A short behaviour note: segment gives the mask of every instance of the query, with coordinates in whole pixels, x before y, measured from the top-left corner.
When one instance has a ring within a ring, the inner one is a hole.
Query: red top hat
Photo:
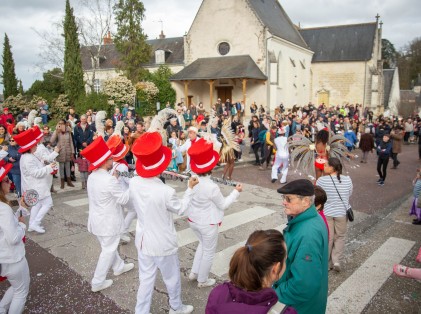
[[[36,125],[32,127],[33,131],[34,131],[34,135],[38,142],[41,141],[41,140],[44,135],[41,131],[39,127]]]
[[[23,153],[27,151],[36,145],[37,145],[38,141],[34,133],[33,129],[29,129],[17,135],[13,136],[13,138],[20,147],[18,151],[19,153]]]
[[[189,148],[188,153],[190,157],[190,165],[193,172],[198,174],[205,173],[211,170],[215,167],[219,160],[219,154],[213,148],[213,143],[209,142],[202,138],[198,140]]]
[[[110,158],[112,154],[104,140],[100,135],[94,141],[83,150],[81,152],[82,156],[84,156],[91,163],[89,166],[88,171],[92,171],[98,168],[106,162]]]
[[[11,163],[7,163],[3,160],[1,160],[0,163],[0,183],[8,173],[13,166],[13,164]]]
[[[136,166],[136,171],[139,176],[147,178],[156,176],[162,173],[168,166],[171,161],[172,151],[167,147],[162,145],[162,139],[161,135],[157,132],[146,132],[137,139],[132,146],[132,150],[133,154],[137,157]]]
[[[109,149],[111,150],[113,159],[115,161],[117,161],[125,157],[126,155],[129,151],[129,146],[124,144],[120,136],[118,135],[112,135],[108,140],[106,143]]]

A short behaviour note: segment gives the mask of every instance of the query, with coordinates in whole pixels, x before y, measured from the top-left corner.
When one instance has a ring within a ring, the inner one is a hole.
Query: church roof
[[[304,41],[297,28],[292,22],[278,1],[279,0],[247,0],[250,6],[262,23],[267,26],[271,34],[286,40],[304,48],[309,49],[305,41]]]
[[[184,37],[175,37],[173,38],[155,39],[146,41],[151,47],[152,53],[148,62],[143,64],[143,66],[156,66],[155,57],[155,50],[162,50],[170,52],[168,57],[165,61],[165,64],[184,64]],[[113,69],[117,67],[120,59],[120,55],[114,44],[101,45],[100,69]],[[92,69],[92,63],[89,51],[92,49],[97,52],[98,46],[81,46],[82,65],[84,70]]]
[[[227,56],[223,57],[201,58],[196,60],[179,72],[174,75],[170,78],[171,81],[188,80],[198,80],[221,79],[244,78],[266,80],[267,78],[258,67],[251,57],[248,55],[242,55],[240,56]]]
[[[386,110],[388,107],[391,90],[392,86],[395,69],[385,69],[383,70],[384,90],[384,104]]]
[[[377,27],[377,23],[366,23],[364,24],[345,25],[337,26],[302,29],[300,31],[302,36],[312,51],[314,51],[312,62],[325,62],[348,61],[366,61],[371,59],[373,51],[375,38]]]

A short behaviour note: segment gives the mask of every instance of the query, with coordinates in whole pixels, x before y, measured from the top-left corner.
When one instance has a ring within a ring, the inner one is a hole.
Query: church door
[[[231,103],[232,101],[232,92],[233,86],[223,86],[225,87],[218,86],[217,88],[216,86],[217,94],[218,94],[218,98],[220,98],[222,103],[225,103],[226,99],[230,99]]]
[[[329,92],[323,89],[324,90],[319,91],[318,94],[318,105],[321,105],[323,103],[327,106],[329,106]]]

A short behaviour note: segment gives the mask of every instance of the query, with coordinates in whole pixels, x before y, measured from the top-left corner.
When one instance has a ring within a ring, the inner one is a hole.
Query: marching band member
[[[126,265],[119,255],[117,249],[120,241],[120,237],[124,230],[124,219],[122,206],[128,202],[128,191],[124,192],[116,177],[108,172],[112,169],[113,163],[112,154],[102,137],[97,137],[90,145],[80,153],[91,162],[89,169],[93,173],[88,177],[87,186],[89,205],[88,231],[96,236],[101,246],[101,253],[99,257],[94,276],[91,282],[93,293],[107,288],[112,285],[113,279],[106,280],[107,273],[112,266],[115,275],[117,276],[129,271],[134,268],[134,263],[128,263]]]
[[[194,195],[188,207],[188,218],[190,227],[199,239],[199,244],[196,251],[189,279],[198,281],[198,288],[213,286],[216,280],[208,277],[212,264],[216,249],[218,237],[218,228],[222,221],[224,214],[224,210],[228,208],[238,197],[242,189],[242,185],[238,184],[228,197],[223,196],[218,186],[211,180],[210,175],[212,170],[217,164],[219,160],[219,154],[213,148],[213,144],[202,138],[192,145],[188,152],[190,156],[190,162],[191,170],[199,176],[199,182],[194,189]]]
[[[120,136],[118,135],[113,135],[108,139],[107,144],[108,148],[112,151],[113,167],[110,172],[112,175],[115,171],[128,173],[129,169],[128,164],[125,160],[125,157],[129,151],[129,146],[124,144]],[[124,232],[121,236],[121,241],[128,243],[130,242],[130,238],[128,234],[128,230],[132,221],[136,218],[136,212],[131,204],[129,199],[129,201],[125,206],[128,211],[124,220]],[[128,190],[129,186],[130,179],[126,176],[119,176],[118,179],[119,182],[123,191]]]
[[[34,231],[38,233],[45,233],[45,229],[41,225],[42,220],[52,206],[53,204],[50,189],[53,177],[51,175],[56,167],[56,163],[52,162],[46,165],[35,155],[37,149],[37,145],[41,138],[42,137],[37,138],[32,128],[12,137],[21,148],[17,151],[22,154],[20,161],[22,188],[22,194],[24,194],[27,189],[35,189],[39,195],[39,200],[37,204],[32,207],[31,212],[28,231]]]
[[[182,214],[193,193],[192,188],[197,182],[197,178],[191,178],[182,202],[178,198],[174,189],[161,181],[158,176],[166,169],[170,162],[172,153],[168,147],[162,145],[162,136],[157,132],[147,132],[139,137],[132,147],[133,154],[137,157],[136,166],[136,171],[138,175],[130,180],[130,198],[134,204],[138,219],[137,224],[135,242],[138,253],[140,286],[137,295],[136,314],[149,314],[151,302],[157,272],[159,268],[169,296],[170,314],[181,313],[189,313],[193,312],[193,306],[183,304],[181,298],[181,289],[180,270],[178,254],[177,234],[174,225],[172,213]]]
[[[10,206],[6,196],[10,191],[10,181],[7,176],[8,173],[12,167],[11,163],[0,167],[0,251],[0,276],[6,277],[11,286],[8,288],[0,302],[0,313],[19,314],[23,312],[29,290],[30,278],[29,269],[25,254],[25,249],[23,241],[26,227],[24,217],[16,218]]]

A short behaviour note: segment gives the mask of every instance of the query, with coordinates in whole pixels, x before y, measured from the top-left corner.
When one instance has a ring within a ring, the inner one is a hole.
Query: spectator
[[[324,213],[328,222],[330,238],[329,239],[329,269],[333,269],[337,272],[341,272],[341,262],[343,257],[343,253],[345,245],[345,240],[347,228],[347,217],[346,212],[348,208],[350,208],[349,200],[353,190],[353,185],[350,177],[342,175],[342,166],[341,161],[337,158],[329,158],[327,163],[325,165],[324,171],[326,175],[319,178],[316,183],[319,186],[326,192],[327,197],[327,201],[324,207]]]
[[[106,125],[105,132],[104,141],[108,141],[108,140],[112,135],[114,131],[114,130],[113,126],[108,125],[107,127]]]
[[[325,313],[326,309],[328,290],[328,234],[323,220],[318,213],[314,205],[314,185],[308,180],[301,179],[290,182],[277,191],[282,194],[284,210],[288,218],[288,222],[287,226],[284,230],[284,235],[288,251],[288,255],[285,272],[281,278],[274,283],[273,287],[277,294],[280,302],[293,307],[301,314],[320,314]]]
[[[352,128],[348,128],[348,130],[345,130],[344,136],[347,140],[345,143],[345,145],[350,153],[353,149],[358,140]]]
[[[75,114],[75,111],[73,107],[70,107],[69,110],[68,114],[66,114],[65,119],[68,120],[69,120],[69,117],[70,115],[73,116],[76,121],[79,121],[79,116],[76,112]]]
[[[372,134],[371,133],[369,128],[366,128],[364,132],[365,133],[361,135],[360,144],[360,148],[363,154],[362,158],[361,163],[367,163],[367,159],[368,155],[369,152],[373,152],[374,146],[374,138]]]
[[[78,153],[90,144],[93,140],[94,131],[92,130],[91,126],[87,123],[87,119],[86,115],[83,115],[79,118],[81,119],[79,123],[75,126],[74,131],[74,136],[76,147],[76,152]]]
[[[13,115],[10,113],[9,112],[8,108],[4,108],[3,110],[3,114],[0,117],[0,123],[1,125],[5,125],[8,119],[11,119],[12,122],[10,123],[14,124],[15,122]]]
[[[0,126],[0,145],[1,145],[5,142],[9,142],[10,136],[7,132],[5,126],[1,125]]]
[[[48,123],[48,117],[49,111],[48,113],[49,107],[49,105],[45,102],[47,101],[42,101],[41,104],[39,104],[41,112],[42,123],[44,124],[44,125]]]
[[[64,189],[65,178],[67,174],[67,185],[70,187],[75,187],[71,181],[71,163],[74,159],[74,147],[70,128],[66,126],[66,121],[62,119],[59,121],[55,131],[53,133],[51,139],[51,144],[57,144],[60,150],[59,152],[59,156],[56,158],[59,163],[59,169],[61,181],[60,189]]]
[[[13,164],[13,166],[10,170],[9,174],[11,175],[12,181],[14,183],[17,196],[20,197],[21,195],[21,183],[20,162],[21,155],[18,151],[20,147],[17,144],[13,138],[10,138],[9,142],[8,151],[8,155],[5,159],[5,162],[6,161]]]
[[[393,140],[392,145],[392,153],[393,165],[392,169],[397,169],[397,168],[400,163],[398,159],[398,153],[399,155],[402,151],[402,141],[404,137],[404,133],[401,128],[402,127],[397,127],[391,132],[390,137]]]
[[[404,125],[405,130],[404,139],[404,144],[409,144],[409,139],[411,135],[414,131],[414,127],[411,119],[407,119],[407,120]]]
[[[52,133],[51,135],[50,129],[48,125],[44,125],[43,128],[43,135],[42,142],[46,147],[51,144],[51,139]]]
[[[412,216],[413,214],[416,218],[412,220],[414,221],[412,223],[416,225],[421,225],[421,204],[420,200],[421,194],[420,196],[421,190],[421,174],[420,169],[417,169],[416,176],[414,180],[413,181],[413,187],[414,185],[413,191],[413,195],[414,199],[411,207],[409,215]]]
[[[166,129],[167,131],[167,136],[170,137],[172,132],[174,131],[177,132],[178,135],[180,131],[182,131],[181,127],[177,124],[177,117],[176,119],[175,117],[170,119],[170,123]]]
[[[123,120],[123,116],[120,112],[120,109],[116,107],[115,110],[115,111],[112,117],[113,126],[115,127],[116,123],[119,121]]]
[[[285,307],[280,304],[276,293],[272,288],[272,284],[280,278],[285,271],[285,266],[287,253],[285,241],[280,231],[274,230],[259,230],[253,232],[249,237],[245,246],[238,249],[234,254],[230,261],[229,274],[230,282],[226,282],[214,288],[210,293],[206,307],[205,314],[221,314],[225,313],[236,314],[243,314],[247,313],[260,314],[272,313],[276,309],[276,313],[292,314],[297,312],[291,307]]]
[[[383,186],[386,178],[387,172],[387,167],[392,151],[392,144],[390,141],[390,134],[384,134],[382,139],[381,141],[377,146],[378,160],[377,167],[377,171],[379,175],[378,185]]]

